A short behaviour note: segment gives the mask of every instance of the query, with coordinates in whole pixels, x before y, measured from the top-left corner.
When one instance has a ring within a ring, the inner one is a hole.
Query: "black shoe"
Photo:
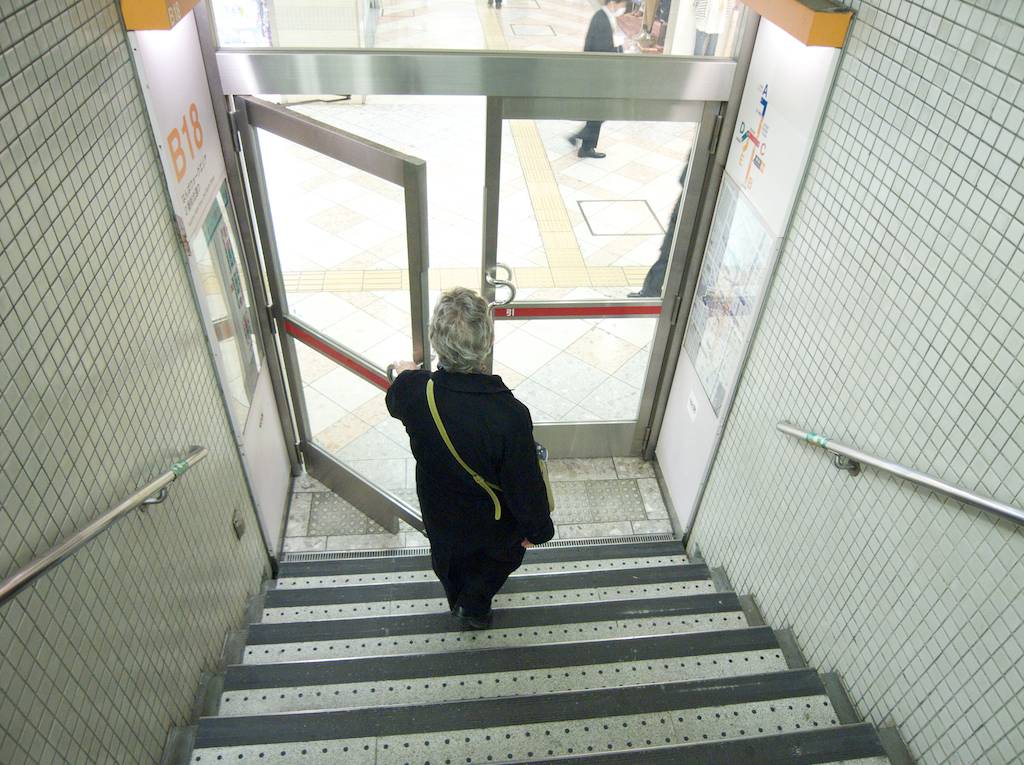
[[[633,292],[627,294],[629,298],[648,299],[655,299],[660,298],[660,293],[646,293],[642,291]]]
[[[599,159],[604,158],[607,156],[605,153],[599,152],[593,149],[583,149],[581,148],[578,153],[577,156],[581,158],[590,158]]]
[[[457,606],[451,613],[459,622],[473,630],[484,630],[491,627],[493,611],[489,610],[484,615],[471,615],[466,613],[465,609],[461,606]]]
[[[574,149],[582,140],[579,134],[574,134],[567,137],[567,141]]]

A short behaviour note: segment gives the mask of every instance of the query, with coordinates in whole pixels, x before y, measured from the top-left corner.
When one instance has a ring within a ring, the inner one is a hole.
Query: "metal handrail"
[[[786,422],[779,422],[776,427],[781,432],[827,450],[833,457],[833,463],[837,469],[848,471],[852,475],[858,475],[861,465],[869,465],[892,474],[902,479],[922,486],[1015,523],[1024,525],[1024,511],[993,499],[979,495],[965,489],[953,485],[933,476],[885,459],[874,456],[816,433],[804,430]]]
[[[208,455],[208,448],[193,446],[182,459],[172,464],[168,470],[107,512],[59,544],[0,582],[0,606],[12,597],[22,588],[34,579],[69,556],[86,543],[97,536],[124,515],[137,508],[161,503],[167,498],[169,485]]]

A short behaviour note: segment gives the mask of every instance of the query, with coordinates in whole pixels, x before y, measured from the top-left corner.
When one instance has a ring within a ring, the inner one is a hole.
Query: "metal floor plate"
[[[560,590],[549,590],[504,594],[500,593],[494,598],[493,607],[500,608],[545,606],[562,603],[578,603],[647,598],[682,596],[715,591],[710,579],[642,585]],[[425,599],[349,603],[296,607],[264,608],[262,622],[275,623],[427,613],[446,613],[449,609],[445,598],[423,598]]]
[[[244,652],[243,664],[258,664],[338,658],[445,652],[459,650],[536,645],[639,636],[674,634],[706,630],[734,629],[749,626],[741,610],[711,613],[626,620],[488,630],[479,632],[457,631],[419,635],[399,635],[383,637],[272,644],[249,645]]]
[[[530,697],[544,693],[655,684],[669,679],[678,682],[787,670],[787,664],[780,649],[689,656],[531,670],[443,676],[310,686],[282,687],[229,691],[222,694],[219,714],[223,716],[248,715],[312,710],[364,708],[391,705],[439,703],[449,701],[501,697]]]
[[[644,503],[635,481],[586,480],[551,483],[556,506],[551,519],[557,524],[589,523],[647,519]]]
[[[513,760],[540,761],[555,756],[616,751],[639,751],[646,747],[697,743],[838,725],[834,712],[826,696],[815,695],[769,701],[615,716],[463,730],[459,729],[363,739],[315,741],[196,749],[191,760],[198,765],[226,762],[271,762],[322,765],[338,763],[376,765],[421,765],[425,763],[482,763]]]

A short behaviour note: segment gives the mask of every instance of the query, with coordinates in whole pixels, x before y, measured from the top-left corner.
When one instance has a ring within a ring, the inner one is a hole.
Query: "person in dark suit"
[[[605,0],[603,8],[595,13],[590,22],[584,44],[584,52],[623,53],[624,36],[615,20],[625,12],[628,0]],[[596,148],[599,138],[602,121],[588,121],[580,131],[568,138],[573,147],[579,142],[580,146],[577,155],[582,158],[603,158],[607,155],[597,151]]]
[[[493,347],[493,326],[487,302],[472,290],[458,287],[444,294],[433,312],[429,337],[438,357],[438,370],[430,373],[407,361],[393,365],[398,374],[385,396],[389,413],[404,423],[416,463],[416,489],[430,547],[433,570],[443,585],[452,614],[470,629],[484,629],[490,625],[492,599],[512,572],[521,565],[526,548],[549,541],[554,536],[548,485],[539,465],[530,410],[513,396],[500,377],[482,372]],[[443,437],[428,404],[428,385],[430,381],[439,418],[464,466],[459,464]],[[466,465],[497,490],[490,493],[469,474]]]

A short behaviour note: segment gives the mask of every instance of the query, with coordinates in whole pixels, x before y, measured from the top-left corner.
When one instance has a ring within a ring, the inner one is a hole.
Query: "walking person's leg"
[[[602,121],[588,121],[578,135],[581,141],[581,145],[577,156],[584,158],[602,158],[606,155],[597,151],[596,147],[598,143],[602,124]]]
[[[661,295],[664,279],[670,258],[673,238],[682,201],[682,195],[680,195],[673,209],[660,247],[659,256],[655,263],[651,266],[646,275],[642,287],[638,292],[630,293],[630,297],[642,298],[649,297],[657,297]]]
[[[431,562],[433,570],[443,586],[450,609],[454,609],[465,584],[465,569],[464,560],[456,557],[453,550],[449,548],[431,545]]]
[[[493,598],[505,583],[510,575],[521,565],[525,551],[522,547],[509,551],[481,551],[465,560],[465,573],[463,585],[459,593],[456,614],[474,620],[478,623],[469,622],[470,626],[477,628],[488,626]]]

